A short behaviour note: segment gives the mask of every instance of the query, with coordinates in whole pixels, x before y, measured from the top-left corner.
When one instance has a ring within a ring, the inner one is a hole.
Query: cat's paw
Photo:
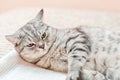
[[[81,75],[80,76],[81,72],[77,71],[78,72],[69,72],[67,76],[67,79],[65,80],[82,80]]]
[[[105,76],[102,74],[96,71],[88,70],[83,70],[80,72],[81,71],[77,72],[70,72],[68,75],[66,80],[106,80]]]
[[[120,80],[120,69],[108,68],[106,74],[106,76],[107,80]]]
[[[95,76],[94,74],[95,80],[106,80],[105,76],[102,74],[98,72],[97,71]]]
[[[102,74],[96,71],[88,70],[83,70],[82,76],[83,80],[106,80],[105,76]]]

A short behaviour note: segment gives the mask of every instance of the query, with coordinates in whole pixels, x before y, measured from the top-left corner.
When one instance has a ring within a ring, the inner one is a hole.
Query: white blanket
[[[43,69],[39,67],[33,65],[22,60],[15,51],[11,51],[8,55],[4,56],[1,60],[0,58],[0,80],[65,80],[66,76],[66,74],[52,71]]]

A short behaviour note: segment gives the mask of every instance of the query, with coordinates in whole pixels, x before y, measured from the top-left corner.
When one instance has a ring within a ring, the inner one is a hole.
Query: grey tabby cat
[[[16,50],[22,58],[26,61],[34,64],[43,68],[49,69],[51,70],[63,72],[67,72],[68,74],[66,80],[120,80],[120,54],[119,56],[120,50],[120,32],[114,32],[107,30],[106,30],[99,28],[91,28],[84,26],[68,29],[56,29],[52,27],[51,27],[42,21],[43,13],[43,8],[34,19],[30,21],[12,35],[7,35],[6,38],[9,41],[13,44]]]

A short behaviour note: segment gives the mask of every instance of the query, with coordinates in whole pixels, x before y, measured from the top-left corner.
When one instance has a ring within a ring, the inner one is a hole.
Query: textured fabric
[[[23,61],[18,55],[15,51],[11,51],[10,53],[1,59],[0,60],[0,80],[65,80],[66,74],[62,73],[55,72],[48,70],[42,69],[38,67]]]

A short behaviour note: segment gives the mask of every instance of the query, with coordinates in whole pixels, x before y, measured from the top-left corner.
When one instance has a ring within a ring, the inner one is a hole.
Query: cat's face
[[[51,38],[49,34],[48,30],[49,32],[49,27],[42,22],[43,10],[41,10],[37,16],[36,17],[36,18],[30,21],[25,25],[21,28],[15,33],[12,35],[10,35],[6,36],[6,39],[14,45],[16,50],[20,55],[22,58],[29,62],[35,63],[36,62],[43,56],[47,53],[50,47],[50,43],[52,42],[49,42],[53,40],[51,40],[52,38],[52,36]]]

